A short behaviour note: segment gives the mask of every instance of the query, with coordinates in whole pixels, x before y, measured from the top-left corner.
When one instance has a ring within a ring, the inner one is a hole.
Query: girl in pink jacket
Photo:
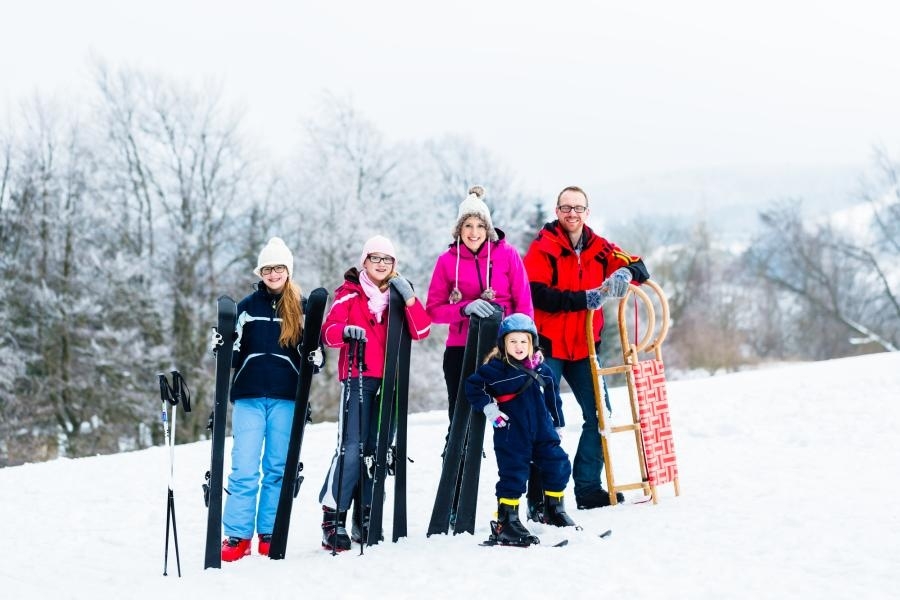
[[[323,507],[323,547],[340,551],[349,549],[352,542],[346,530],[346,515],[358,485],[363,485],[364,508],[354,510],[354,541],[358,542],[366,538],[372,487],[359,480],[359,452],[345,451],[343,469],[338,469],[340,448],[356,448],[359,444],[359,432],[363,431],[363,443],[366,456],[374,455],[375,435],[378,405],[376,395],[382,384],[387,339],[389,288],[394,287],[405,300],[405,318],[411,338],[419,341],[429,334],[431,321],[408,280],[396,273],[396,254],[393,244],[384,236],[375,236],[366,242],[357,268],[353,267],[346,272],[344,283],[336,290],[334,300],[322,328],[322,340],[327,347],[340,348],[338,373],[343,387],[342,395],[348,393],[354,400],[362,394],[362,411],[357,401],[350,401],[346,427],[342,422],[345,416],[341,410],[338,425],[339,437],[337,447],[319,497]],[[365,340],[365,355],[361,391],[358,366],[354,363],[352,372],[348,372],[348,343],[352,340]],[[339,439],[343,431],[346,439]],[[360,411],[363,423],[360,428]]]

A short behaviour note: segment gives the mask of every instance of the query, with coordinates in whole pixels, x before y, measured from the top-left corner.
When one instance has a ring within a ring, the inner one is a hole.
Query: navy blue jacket
[[[541,362],[535,370],[543,381],[543,386],[539,387],[530,375],[494,356],[467,379],[465,385],[466,395],[475,410],[482,411],[488,402],[497,398],[500,410],[512,417],[515,413],[527,413],[533,417],[548,413],[554,428],[565,427],[560,395],[549,367]],[[532,382],[521,394],[511,397],[522,388],[526,381]]]
[[[294,400],[296,392],[301,361],[299,347],[287,348],[280,346],[281,321],[275,307],[280,295],[271,294],[266,286],[261,281],[257,286],[257,290],[240,301],[237,308],[237,338],[235,342],[232,366],[235,370],[231,391],[231,400],[261,397]],[[301,302],[305,312],[306,302],[304,298]]]
[[[541,386],[528,374],[499,358],[494,357],[466,379],[466,394],[474,409],[482,410],[492,398],[496,399],[500,408],[509,418],[507,426],[493,429],[493,443],[497,462],[499,479],[496,488],[497,498],[517,498],[525,493],[531,464],[539,470],[546,490],[563,492],[571,474],[571,466],[567,455],[560,445],[560,438],[555,429],[564,425],[560,396],[550,370],[545,364],[539,364],[535,371],[542,382]]]

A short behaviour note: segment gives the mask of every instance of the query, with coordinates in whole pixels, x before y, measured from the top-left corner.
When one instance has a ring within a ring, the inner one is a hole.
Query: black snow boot
[[[498,544],[505,545],[526,547],[539,542],[538,538],[532,535],[519,519],[518,510],[518,500],[513,504],[502,501],[507,499],[502,499],[498,504],[498,520],[491,523],[493,537]]]
[[[528,480],[526,496],[527,500],[527,519],[539,523],[545,523],[545,506],[543,484],[540,470],[532,463],[530,466],[529,480]]]
[[[527,506],[527,519],[539,523],[545,523],[545,504],[543,500],[536,502],[529,498]]]
[[[560,527],[576,526],[574,522],[567,514],[564,505],[562,492],[547,492],[544,501],[546,508],[544,515],[544,523]]]
[[[352,517],[351,538],[354,543],[368,543],[369,526],[370,522],[371,506],[366,505],[363,510],[362,517],[360,520],[360,513],[354,501],[354,505]],[[382,533],[378,541],[383,541],[384,537]]]
[[[576,504],[578,509],[589,509],[610,506],[609,493],[603,487],[582,496],[576,496]],[[617,503],[625,502],[624,495],[620,492],[616,492],[616,499]]]
[[[347,512],[345,511],[339,512],[335,509],[327,506],[323,506],[323,514],[322,529],[323,533],[322,544],[323,548],[330,550],[342,551],[351,549],[351,541],[345,527]]]

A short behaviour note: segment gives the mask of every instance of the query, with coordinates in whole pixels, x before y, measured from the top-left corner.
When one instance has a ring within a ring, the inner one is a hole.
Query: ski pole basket
[[[610,502],[616,504],[616,492],[639,489],[651,497],[654,504],[658,503],[657,486],[672,482],[676,497],[680,494],[677,465],[670,419],[661,347],[669,329],[669,312],[667,300],[660,286],[650,279],[638,286],[630,285],[628,291],[618,304],[618,323],[623,360],[623,364],[601,368],[595,352],[593,325],[593,311],[588,312],[586,328],[599,425],[601,432],[601,438]],[[640,471],[640,482],[617,483],[611,461],[608,435],[629,432],[633,435]],[[632,422],[607,427],[604,405],[608,405],[601,376],[615,374],[624,375],[628,392]],[[629,339],[627,317],[629,301],[634,298],[635,335],[633,341]],[[646,330],[641,338],[637,333],[641,305]],[[645,290],[653,292],[656,302],[651,297]],[[658,313],[654,304],[659,306]]]

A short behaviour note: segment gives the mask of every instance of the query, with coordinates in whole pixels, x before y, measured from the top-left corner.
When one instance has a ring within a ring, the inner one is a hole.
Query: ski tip
[[[599,534],[598,534],[600,538],[608,538],[612,535],[612,531],[613,530],[609,529],[605,531]]]

